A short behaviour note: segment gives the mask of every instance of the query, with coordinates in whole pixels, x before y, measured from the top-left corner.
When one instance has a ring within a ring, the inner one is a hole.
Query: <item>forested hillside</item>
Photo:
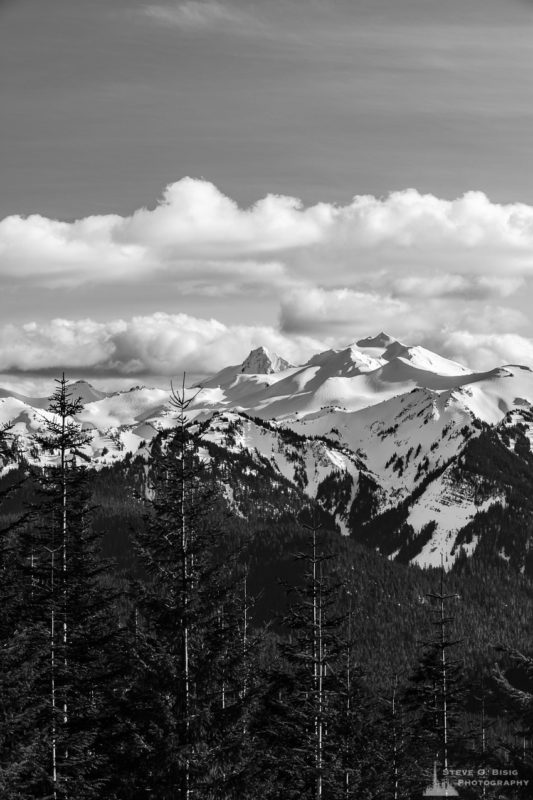
[[[353,515],[352,536],[341,536],[336,508],[347,500],[342,475],[326,475],[314,497],[272,468],[270,461],[246,450],[231,452],[205,435],[212,422],[189,420],[185,396],[174,394],[174,423],[138,453],[94,472],[77,453],[86,434],[76,421],[79,409],[67,382],[60,381],[52,405],[54,416],[36,444],[56,456],[44,469],[11,456],[9,428],[2,433],[7,470],[1,482],[2,568],[0,787],[5,798],[244,798],[416,798],[431,781],[434,763],[444,781],[443,763],[458,769],[517,770],[511,783],[485,786],[485,797],[526,798],[532,774],[530,669],[533,586],[522,554],[528,538],[530,454],[520,425],[507,430],[513,449],[489,428],[470,441],[455,469],[481,477],[480,492],[494,480],[508,485],[508,502],[475,520],[486,530],[473,556],[463,550],[448,571],[410,566],[408,553],[393,561],[376,550],[377,537],[411,536],[398,509],[371,529]],[[479,787],[462,785],[460,797],[481,797]],[[479,528],[463,532],[465,545]]]

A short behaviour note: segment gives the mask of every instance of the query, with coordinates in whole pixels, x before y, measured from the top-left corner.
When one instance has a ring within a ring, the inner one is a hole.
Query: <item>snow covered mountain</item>
[[[249,372],[244,369],[253,353],[239,367],[228,367],[212,378],[201,383],[203,390],[199,399],[199,405],[205,407],[213,406],[253,413],[266,419],[292,420],[297,416],[316,412],[326,407],[335,407],[349,411],[357,411],[418,388],[424,388],[438,391],[455,389],[503,375],[499,370],[475,374],[465,367],[420,347],[408,347],[382,332],[378,337],[363,339],[342,349],[326,351],[313,356],[306,364],[260,373]]]
[[[529,474],[529,443],[533,436],[533,373],[528,367],[507,365],[480,374],[419,346],[408,346],[382,332],[344,347],[316,354],[304,364],[295,366],[265,348],[257,348],[240,364],[226,368],[198,385],[190,413],[209,422],[205,435],[206,443],[223,449],[230,459],[242,454],[269,471],[271,482],[281,478],[320,503],[331,515],[342,533],[358,536],[387,555],[427,566],[443,562],[450,567],[457,558],[472,555],[482,543],[481,520],[512,512],[509,499],[516,486],[484,468],[497,458],[509,460],[506,471]],[[166,390],[136,387],[126,392],[104,393],[82,381],[72,385],[73,394],[81,397],[84,407],[78,419],[93,436],[84,456],[96,468],[122,461],[126,454],[140,452],[158,431],[174,424]],[[47,398],[30,398],[0,389],[0,423],[11,421],[14,438],[3,456],[5,470],[23,456],[37,462],[45,460],[30,438],[47,416]],[[229,485],[225,489],[228,501],[236,513],[242,513]],[[528,533],[518,556],[525,560],[530,541]],[[498,546],[498,556],[510,558],[504,545]],[[475,447],[489,454],[480,458]]]
[[[271,354],[267,348],[261,347],[252,350],[240,367],[240,372],[247,374],[269,374],[282,372],[292,366],[289,362],[276,354]]]

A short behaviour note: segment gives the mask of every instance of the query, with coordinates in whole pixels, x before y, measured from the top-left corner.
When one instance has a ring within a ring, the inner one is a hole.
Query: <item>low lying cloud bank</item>
[[[0,328],[0,372],[32,372],[58,368],[107,372],[116,375],[154,374],[172,376],[183,372],[204,373],[216,372],[223,366],[240,363],[253,348],[262,345],[282,354],[289,360],[299,364],[323,346],[323,342],[304,336],[289,337],[268,326],[226,325],[214,319],[202,319],[182,314],[174,315],[158,313],[148,316],[140,316],[127,320],[115,320],[103,323],[89,319],[77,320],[56,319],[43,324],[5,325]]]
[[[90,319],[76,320],[56,319],[43,324],[7,325],[0,327],[0,372],[33,374],[48,370],[86,372],[123,377],[139,375],[178,376],[184,371],[196,374],[214,373],[227,365],[240,363],[251,349],[263,345],[276,352],[295,364],[302,364],[313,354],[329,347],[345,347],[360,336],[376,333],[379,327],[371,319],[373,309],[369,306],[364,328],[359,321],[350,338],[341,330],[334,336],[314,337],[297,333],[288,333],[269,326],[226,325],[214,319],[202,319],[183,314],[171,315],[162,313],[100,323]],[[533,366],[533,340],[516,334],[485,334],[460,330],[418,338],[400,335],[394,323],[394,306],[391,306],[388,330],[407,344],[422,344],[473,368],[487,369],[507,363],[518,363]],[[310,312],[320,315],[320,297]]]
[[[492,334],[474,333],[464,330],[455,331],[444,338],[443,347],[450,356],[463,363],[473,363],[478,370],[490,369],[496,366],[511,364],[526,366],[533,369],[533,339],[510,333]]]
[[[478,296],[457,298],[446,293],[429,295],[421,292],[396,296],[375,291],[359,291],[348,289],[330,289],[319,287],[301,288],[289,292],[281,302],[280,323],[282,331],[286,334],[309,335],[313,332],[326,336],[348,340],[378,328],[391,331],[396,337],[409,342],[434,342],[436,348],[448,347],[448,332],[456,330],[467,330],[474,334],[503,330],[508,331],[526,326],[527,318],[519,309],[488,302],[483,292]]]

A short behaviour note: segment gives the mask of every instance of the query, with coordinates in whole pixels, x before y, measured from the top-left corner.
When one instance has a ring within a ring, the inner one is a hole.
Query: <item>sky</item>
[[[28,387],[62,370],[99,379],[133,384],[140,377],[213,372],[230,363],[240,363],[251,348],[263,344],[298,364],[320,349],[346,344],[383,329],[409,344],[421,344],[478,369],[509,363],[533,364],[532,288],[533,258],[533,0],[121,0],[0,0],[0,384]]]

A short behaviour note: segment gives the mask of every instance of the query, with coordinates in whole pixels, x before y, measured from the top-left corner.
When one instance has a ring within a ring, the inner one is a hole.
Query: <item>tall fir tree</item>
[[[510,720],[513,738],[508,737],[504,744],[508,759],[502,767],[517,769],[518,779],[529,783],[516,790],[516,798],[526,798],[531,796],[531,786],[533,786],[533,656],[514,649],[505,651],[509,663],[507,669],[503,669],[501,665],[496,666],[494,673],[494,679],[499,694]]]
[[[409,754],[412,766],[413,787],[431,783],[436,770],[439,782],[446,784],[448,771],[460,763],[464,755],[465,732],[461,720],[465,686],[462,661],[455,656],[455,649],[461,641],[453,638],[452,627],[454,617],[448,613],[448,605],[459,596],[455,593],[445,593],[444,567],[440,567],[440,588],[428,594],[432,617],[433,635],[425,642],[417,666],[410,678],[410,682],[406,692],[406,707],[410,709]]]
[[[143,754],[144,776],[138,780],[135,796],[174,800],[243,797],[245,778],[244,764],[236,757],[246,733],[244,721],[249,689],[246,685],[248,645],[244,642],[246,603],[242,598],[242,572],[238,565],[238,552],[217,516],[217,491],[208,461],[201,459],[203,425],[187,419],[190,402],[184,383],[181,391],[172,390],[171,399],[176,424],[153,441],[149,466],[148,511],[144,529],[139,533],[137,543],[145,577],[140,586],[138,600],[139,614],[136,637],[137,679],[130,691],[142,700],[144,711],[133,721],[138,751]]]
[[[338,765],[341,777],[327,797],[341,800],[373,800],[376,796],[388,800],[401,800],[410,796],[406,779],[408,768],[406,759],[404,714],[399,683],[396,675],[388,694],[376,695],[367,685],[368,679],[358,662],[358,643],[353,632],[353,619],[357,613],[353,588],[348,588],[338,597],[347,609],[344,614],[340,642],[340,658],[336,666],[337,679],[333,698],[335,710],[334,724],[330,730],[338,749]]]
[[[23,543],[28,575],[25,603],[27,624],[47,633],[40,643],[39,696],[48,700],[40,715],[39,724],[43,745],[41,768],[44,774],[38,791],[57,800],[92,800],[104,795],[109,773],[111,754],[107,745],[109,730],[105,723],[116,670],[114,644],[118,632],[113,607],[113,597],[103,580],[110,567],[102,558],[100,537],[92,530],[89,474],[85,465],[89,457],[82,451],[91,439],[76,419],[82,408],[81,399],[73,397],[73,390],[64,375],[57,382],[44,422],[44,432],[35,436],[35,444],[42,449],[44,466],[34,470],[37,497]]]
[[[255,721],[260,753],[257,758],[258,778],[258,796],[269,798],[332,800],[361,797],[360,784],[360,754],[358,745],[363,739],[362,711],[364,704],[359,672],[356,668],[348,615],[337,607],[341,586],[331,562],[332,557],[324,548],[321,538],[321,525],[314,519],[311,523],[305,522],[309,545],[295,557],[303,568],[302,583],[287,588],[292,601],[284,622],[285,635],[280,641],[277,654],[266,667],[263,675],[264,691]]]
[[[2,612],[0,616],[0,795],[8,800],[20,800],[29,796],[40,776],[41,737],[38,724],[39,712],[46,706],[37,689],[37,677],[39,673],[39,650],[35,645],[40,638],[38,626],[27,624],[26,604],[27,596],[27,580],[26,567],[20,545],[24,517],[10,520],[10,515],[1,515],[5,521],[0,532],[0,596]],[[8,451],[10,425],[5,425],[0,431],[0,451],[3,457]],[[21,486],[16,481],[0,494],[0,502],[3,506],[11,495]]]

